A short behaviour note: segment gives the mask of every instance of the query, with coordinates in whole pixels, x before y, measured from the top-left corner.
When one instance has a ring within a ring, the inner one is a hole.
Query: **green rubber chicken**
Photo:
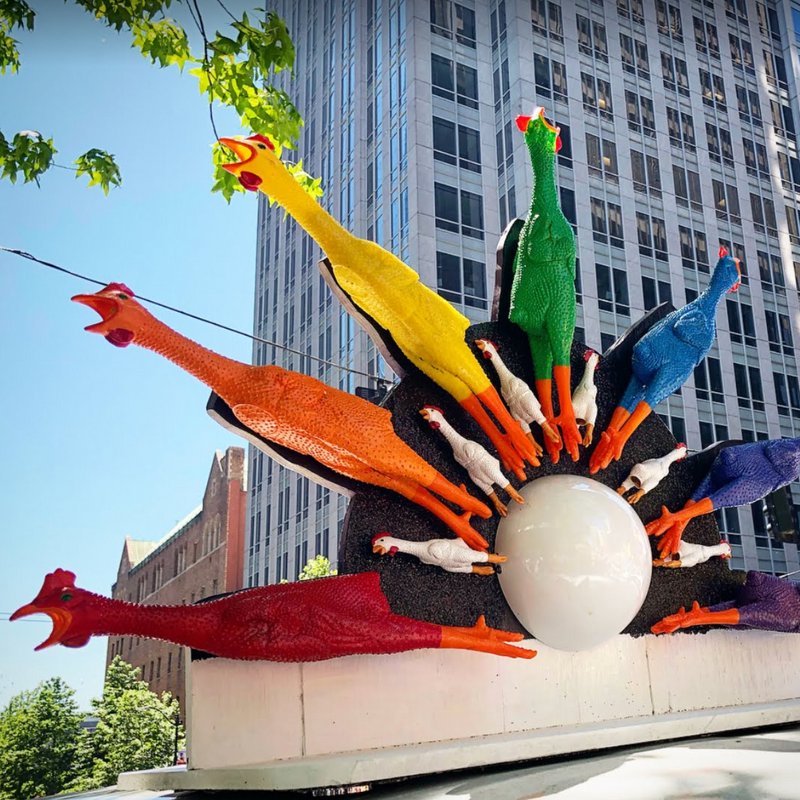
[[[531,203],[520,237],[514,264],[514,276],[511,293],[509,319],[528,334],[533,361],[537,394],[547,421],[560,427],[564,445],[575,462],[579,456],[578,447],[582,440],[572,407],[570,357],[576,317],[576,297],[575,290],[576,250],[573,230],[561,210],[554,174],[555,156],[561,145],[559,130],[545,119],[543,108],[539,107],[529,116],[517,116],[516,123],[525,136],[534,172],[534,189]],[[557,463],[562,445],[560,437],[544,439],[553,463]],[[560,414],[555,418],[552,397],[552,376],[556,381]]]

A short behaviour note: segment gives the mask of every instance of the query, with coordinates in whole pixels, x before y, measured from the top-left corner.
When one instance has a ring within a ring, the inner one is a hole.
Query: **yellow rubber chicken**
[[[521,480],[525,479],[523,458],[535,467],[539,465],[533,445],[510,414],[464,339],[470,321],[444,299],[419,282],[419,275],[392,254],[373,242],[356,237],[345,229],[304,190],[275,154],[273,145],[267,137],[256,135],[245,139],[221,138],[220,142],[233,150],[241,161],[224,165],[250,191],[260,190],[283,207],[325,251],[332,265],[335,278],[356,305],[387,330],[406,357],[426,375],[450,394],[478,423],[497,449],[506,468],[513,470]],[[482,405],[489,409],[506,432],[501,433]]]

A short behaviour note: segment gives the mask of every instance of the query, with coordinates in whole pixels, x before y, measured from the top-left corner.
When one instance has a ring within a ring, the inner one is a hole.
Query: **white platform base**
[[[537,645],[540,655],[532,661],[503,659],[477,653],[454,651],[420,651],[393,656],[356,657],[303,665],[237,662],[218,659],[192,663],[189,684],[188,771],[158,771],[120,775],[120,787],[142,789],[292,789],[353,784],[748,728],[800,720],[800,636],[760,632],[713,631],[703,635],[619,637],[599,648],[581,653],[565,653]]]
[[[261,765],[185,770],[166,769],[120,774],[118,785],[121,790],[286,790],[366,784],[378,781],[417,775],[433,774],[472,767],[518,762],[538,758],[766,726],[800,720],[800,701],[796,701],[653,717],[625,720],[612,725],[596,724],[466,739],[439,743],[284,760]]]

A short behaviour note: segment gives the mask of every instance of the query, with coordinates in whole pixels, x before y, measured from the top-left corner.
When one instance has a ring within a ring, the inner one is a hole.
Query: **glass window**
[[[475,11],[456,3],[455,6],[455,14],[456,22],[455,26],[456,38],[459,43],[475,48],[476,42]]]
[[[463,258],[463,282],[465,298],[464,301],[466,305],[486,309],[486,274],[485,265],[481,262],[475,260]]]
[[[553,85],[553,91],[556,98],[566,100],[567,96],[567,78],[566,65],[553,59],[551,62]]]
[[[457,302],[461,302],[461,284],[459,262],[459,257],[452,254],[437,251],[437,286],[440,294],[450,300]]]
[[[608,228],[610,235],[610,244],[615,247],[624,248],[624,241],[622,210],[619,205],[607,202],[607,216]]]
[[[480,195],[463,190],[461,190],[461,208],[462,234],[473,238],[484,239],[483,226],[484,228],[483,218],[482,199]]]
[[[461,64],[456,64],[456,75],[458,102],[463,105],[474,108],[478,108],[478,90],[477,71],[471,67]]]
[[[536,93],[550,98],[550,90],[551,86],[550,77],[550,64],[547,57],[536,53],[534,56],[534,72]]]
[[[454,93],[453,64],[450,60],[434,54],[431,55],[432,75],[432,88],[433,94],[450,99],[454,99]]]
[[[458,129],[459,165],[463,168],[476,172],[481,172],[480,138],[479,132],[459,124]]]
[[[457,190],[453,187],[438,183],[434,183],[435,195],[435,206],[436,226],[443,229],[458,232],[459,213],[458,202],[458,195]]]
[[[450,0],[431,0],[430,4],[431,24],[431,31],[449,38],[451,34],[451,4]]]
[[[606,241],[606,231],[607,233],[605,214],[604,201],[598,198],[591,197],[590,200],[590,207],[592,222],[592,226],[595,240]]]
[[[597,105],[597,99],[595,89],[595,77],[582,71],[581,76],[582,96],[584,106],[596,109]]]
[[[455,123],[445,119],[433,116],[433,136],[434,158],[441,161],[452,164],[456,164],[456,144]]]

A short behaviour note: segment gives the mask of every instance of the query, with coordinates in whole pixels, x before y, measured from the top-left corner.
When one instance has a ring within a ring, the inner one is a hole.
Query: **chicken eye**
[[[267,149],[266,145],[260,144],[258,144],[256,145],[258,149],[266,150]]]
[[[61,599],[63,602],[67,602],[71,600],[73,596],[73,595],[67,592],[66,592],[62,594]]]
[[[119,299],[124,300],[126,300],[130,299],[129,296],[123,293],[120,293],[117,295]]]

